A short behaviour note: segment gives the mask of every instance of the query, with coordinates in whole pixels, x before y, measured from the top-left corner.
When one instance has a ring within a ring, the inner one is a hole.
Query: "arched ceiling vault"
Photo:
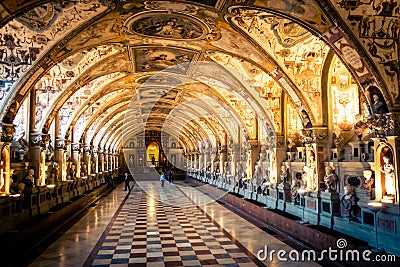
[[[5,0],[0,5],[0,81],[0,117],[4,123],[12,123],[21,104],[28,99],[35,100],[33,109],[36,117],[32,129],[38,132],[49,128],[54,118],[63,122],[59,134],[72,137],[69,131],[73,129],[74,139],[122,146],[120,135],[138,133],[147,128],[159,130],[169,113],[176,109],[177,123],[191,147],[196,147],[200,141],[224,143],[237,137],[235,125],[244,129],[250,139],[258,139],[259,119],[278,132],[283,131],[282,104],[285,93],[298,113],[305,110],[315,126],[327,126],[327,119],[323,115],[323,65],[328,66],[327,57],[332,48],[348,67],[367,101],[372,101],[366,90],[372,84],[380,89],[390,109],[395,110],[399,101],[398,52],[399,18],[393,11],[375,14],[377,9],[361,2],[351,9],[336,1],[289,1],[285,0],[269,1],[130,1],[126,0],[116,1],[64,1],[60,4],[50,1],[19,1]],[[189,112],[188,108],[178,111],[185,101],[207,97],[222,104],[215,105],[203,100],[197,102],[209,116],[200,116],[202,112]],[[388,30],[380,35],[366,26],[380,18],[388,23]],[[164,85],[167,92],[166,96],[150,95]],[[203,67],[198,62],[215,62],[219,67],[211,68]],[[129,101],[139,100],[137,110],[127,109]],[[160,70],[162,74],[149,85],[145,82]],[[355,23],[346,23],[350,15],[358,16]],[[167,86],[174,79],[179,81],[176,88]],[[235,122],[230,124],[224,119],[229,113]],[[197,118],[188,121],[187,113]],[[149,86],[147,90],[138,90],[144,86]],[[364,18],[370,13],[376,17]],[[125,131],[126,125],[134,128]],[[393,10],[400,8],[398,2]],[[178,134],[170,127],[171,133]],[[142,129],[134,124],[140,123]]]

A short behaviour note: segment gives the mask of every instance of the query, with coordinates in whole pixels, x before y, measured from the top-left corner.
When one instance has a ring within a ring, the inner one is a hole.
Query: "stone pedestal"
[[[278,189],[275,184],[274,186],[269,187],[269,195],[267,195],[267,201],[266,206],[269,208],[276,209],[278,206]]]
[[[296,155],[295,161],[304,162],[306,158],[306,147],[296,147],[297,150]]]
[[[319,223],[320,200],[320,192],[318,191],[310,191],[306,197],[305,195],[305,213],[304,220],[312,224],[318,225]]]
[[[39,213],[39,204],[38,206],[39,200],[38,191],[37,187],[33,187],[35,188],[32,188],[32,193],[26,195],[27,203],[27,208],[30,210],[31,216],[37,216]]]
[[[47,201],[48,199],[48,191],[47,186],[38,186],[38,210],[39,208],[38,212],[39,214],[43,214],[45,213],[49,210],[49,206]]]
[[[296,160],[296,155],[297,157],[298,152],[286,152],[287,157],[286,155],[287,161],[288,161],[290,162]]]
[[[286,207],[286,203],[291,201],[291,189],[289,184],[285,182],[283,182],[277,186],[278,192],[278,197],[277,208],[281,210],[285,211]]]
[[[251,185],[252,187],[252,194],[251,199],[257,201],[258,194],[257,193],[257,184],[253,184]]]
[[[334,221],[333,217],[335,216],[339,216],[340,214],[340,198],[339,193],[335,192],[326,192],[322,191],[320,194],[321,201],[321,205],[320,210],[321,210],[320,217],[320,224],[329,228],[333,228]]]

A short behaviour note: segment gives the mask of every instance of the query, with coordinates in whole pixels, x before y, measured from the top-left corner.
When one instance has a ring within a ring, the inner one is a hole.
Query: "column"
[[[71,157],[72,161],[75,166],[76,170],[76,177],[79,178],[80,178],[81,170],[81,147],[80,143],[72,143],[71,145],[72,147],[71,151],[72,149]]]
[[[227,151],[226,146],[222,146],[220,147],[219,156],[219,161],[220,167],[219,165],[220,173],[225,173],[228,171],[225,168],[225,163],[227,160]]]
[[[43,140],[43,138],[48,139],[48,134],[47,136],[40,133],[31,133],[30,140],[31,138],[30,147],[30,155],[32,162],[32,166],[34,170],[35,184],[36,186],[40,186],[45,184],[46,175],[45,171],[45,152],[46,154],[45,146],[45,142],[48,142],[48,140]]]
[[[99,159],[98,148],[93,148],[92,153],[92,159],[91,172],[92,176],[93,174],[97,174],[99,171]]]
[[[0,145],[0,154],[1,158],[0,173],[0,195],[9,195],[10,184],[10,178],[12,174],[10,168],[11,157],[10,152],[10,144],[13,138],[15,131],[15,125],[11,124],[2,123],[2,133]]]
[[[58,169],[57,180],[61,181],[65,181],[66,180],[67,172],[66,153],[66,149],[65,142],[63,138],[56,138],[55,143],[55,150],[54,154],[55,160],[58,165]]]
[[[84,147],[83,159],[85,170],[81,170],[85,173],[85,176],[90,177],[91,173],[91,154],[92,146],[90,144],[86,144]]]
[[[104,170],[104,157],[105,159],[104,150],[100,148],[99,149],[99,164],[98,168],[99,172],[102,172],[100,173],[104,172],[105,168]]]

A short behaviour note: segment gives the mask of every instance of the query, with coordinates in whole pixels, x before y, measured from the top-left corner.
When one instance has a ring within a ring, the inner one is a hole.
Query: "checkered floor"
[[[120,210],[116,215],[99,241],[88,260],[89,265],[96,266],[210,266],[253,266],[262,265],[246,249],[226,235],[198,208],[188,205],[174,205],[173,203],[184,204],[191,201],[183,194],[177,194],[177,189],[162,188],[155,186],[152,190],[158,195],[163,193],[163,203],[158,196],[154,198],[142,191],[139,187],[135,186]]]

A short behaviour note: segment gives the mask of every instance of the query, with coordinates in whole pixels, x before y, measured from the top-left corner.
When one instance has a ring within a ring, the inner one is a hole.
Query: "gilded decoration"
[[[359,105],[358,88],[356,83],[352,78],[350,73],[345,66],[336,55],[332,62],[331,68],[330,85],[331,96],[332,112],[332,118],[334,125],[338,127],[343,131],[347,131],[351,130],[356,122],[356,114],[361,115]]]
[[[303,97],[311,108],[313,116],[317,124],[322,123],[321,108],[322,103],[321,88],[321,79],[324,60],[329,48],[323,41],[316,37],[299,25],[270,13],[263,11],[246,8],[230,8],[231,15],[230,21],[261,46],[279,65],[292,80],[302,93]]]

